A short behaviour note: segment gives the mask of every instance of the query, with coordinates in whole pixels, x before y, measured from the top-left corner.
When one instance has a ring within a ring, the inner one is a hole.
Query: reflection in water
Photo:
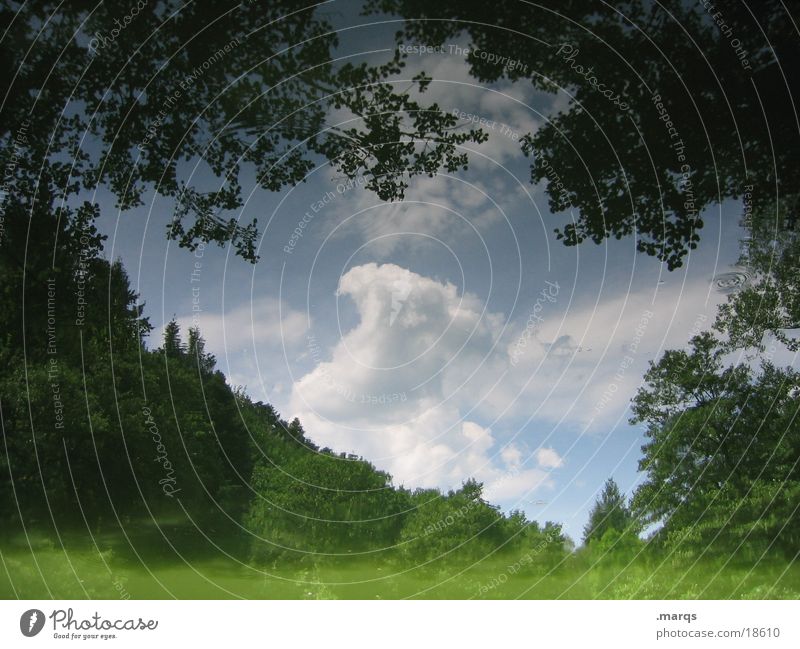
[[[719,292],[726,294],[732,293],[742,289],[749,285],[751,279],[751,275],[750,271],[742,267],[734,267],[729,271],[721,273],[714,277],[713,283]]]

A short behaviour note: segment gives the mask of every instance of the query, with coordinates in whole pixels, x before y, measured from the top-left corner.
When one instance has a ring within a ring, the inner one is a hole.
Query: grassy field
[[[190,599],[244,598],[251,599],[380,599],[398,598],[495,599],[704,599],[800,599],[800,565],[777,561],[761,562],[753,566],[734,565],[720,560],[693,561],[652,558],[634,562],[618,557],[595,558],[578,552],[548,565],[515,564],[513,557],[489,557],[473,563],[434,562],[421,566],[351,557],[336,559],[282,562],[277,565],[255,567],[236,557],[231,547],[210,551],[208,546],[172,540],[175,549],[140,537],[95,537],[96,547],[85,539],[62,537],[63,546],[51,539],[31,537],[6,540],[0,547],[0,597],[34,599],[156,599],[169,598]]]

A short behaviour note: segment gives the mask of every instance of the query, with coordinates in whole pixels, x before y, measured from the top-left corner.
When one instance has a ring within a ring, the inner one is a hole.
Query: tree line
[[[412,79],[416,99],[390,82],[407,60],[398,47],[384,64],[332,63],[338,40],[324,13],[285,2],[239,5],[236,14],[208,0],[185,7],[163,0],[156,11],[139,13],[111,45],[92,48],[92,36],[111,33],[117,17],[110,4],[45,2],[2,6],[0,154],[3,172],[0,230],[0,420],[0,492],[6,529],[71,524],[97,529],[143,518],[176,515],[257,535],[251,550],[255,558],[391,549],[408,557],[458,556],[540,545],[567,553],[570,545],[557,524],[537,525],[519,512],[504,514],[483,499],[480,485],[470,481],[450,493],[402,489],[364,460],[315,447],[297,422],[286,422],[270,407],[229,388],[196,328],[183,334],[173,322],[157,349],[145,344],[152,328],[120,262],[104,260],[93,190],[107,188],[123,210],[137,205],[152,190],[174,201],[167,235],[189,249],[213,240],[256,262],[257,223],[239,223],[242,173],[253,173],[262,188],[274,191],[296,184],[321,160],[386,201],[402,197],[412,177],[462,169],[470,162],[464,145],[488,138],[481,129],[463,129],[454,115],[423,99],[432,79],[422,73]],[[557,231],[567,245],[637,234],[637,247],[675,269],[697,245],[702,231],[701,209],[725,198],[745,197],[747,246],[742,259],[754,278],[722,307],[713,328],[654,361],[633,404],[633,422],[645,426],[641,485],[628,501],[609,483],[599,498],[585,535],[586,547],[657,547],[688,554],[719,551],[754,557],[798,552],[798,374],[775,366],[763,352],[772,339],[796,351],[800,321],[797,125],[791,106],[796,89],[796,37],[779,1],[725,8],[725,18],[749,54],[747,71],[726,35],[700,8],[676,0],[658,5],[630,0],[620,10],[581,0],[564,3],[561,16],[526,5],[406,0],[370,0],[363,9],[406,19],[396,41],[437,45],[465,35],[472,49],[523,61],[512,70],[473,53],[466,60],[476,80],[525,82],[544,92],[572,89],[567,108],[521,140],[521,155],[531,158],[531,183],[545,182],[553,213],[573,211],[577,218]],[[180,179],[180,160],[204,159],[222,189],[204,192]],[[591,61],[594,75],[626,96],[625,113],[585,81]],[[357,127],[328,127],[330,110],[347,110],[358,118]],[[547,42],[555,35],[571,47],[570,65]],[[673,147],[673,131],[679,132],[685,150]]]
[[[150,350],[145,342],[152,328],[120,262],[107,262],[101,255],[102,240],[89,218],[59,219],[57,210],[43,211],[30,221],[12,220],[6,232],[10,244],[0,250],[0,290],[6,295],[0,361],[6,370],[0,380],[0,405],[4,442],[0,451],[2,518],[10,525],[100,529],[147,517],[184,516],[198,524],[220,525],[247,540],[254,560],[383,552],[418,563],[445,557],[454,560],[529,549],[548,539],[543,557],[568,553],[572,545],[556,522],[541,526],[518,511],[506,513],[483,499],[481,484],[470,479],[453,492],[396,487],[391,477],[362,458],[315,446],[298,421],[285,422],[270,405],[252,401],[243,391],[229,386],[196,327],[188,329],[185,341],[175,319],[166,325],[161,346]],[[800,375],[792,369],[745,362],[727,363],[735,337],[724,340],[710,331],[694,336],[687,349],[667,351],[652,364],[634,401],[632,423],[644,424],[646,438],[640,468],[644,478],[629,502],[609,480],[592,511],[584,535],[585,546],[610,552],[650,546],[685,554],[726,552],[753,559],[776,553],[791,558],[800,548],[798,517],[800,438],[797,425]],[[721,330],[744,294],[733,294],[716,323]],[[18,265],[17,252],[25,242],[27,262],[24,273]]]

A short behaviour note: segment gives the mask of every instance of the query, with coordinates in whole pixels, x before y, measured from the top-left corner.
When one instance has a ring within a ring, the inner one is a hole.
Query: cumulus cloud
[[[363,455],[394,475],[397,482],[412,486],[457,487],[465,478],[476,477],[498,499],[510,500],[553,485],[552,473],[567,464],[549,437],[562,428],[604,431],[621,419],[648,363],[666,348],[684,346],[692,330],[709,325],[715,305],[703,283],[666,287],[655,297],[643,288],[586,304],[570,303],[558,282],[543,281],[539,309],[533,300],[509,322],[506,315],[489,311],[482,300],[449,282],[427,277],[394,264],[369,263],[351,268],[339,281],[338,298],[354,305],[358,322],[328,350],[320,350],[315,366],[294,382],[288,403],[291,416],[299,416],[314,439],[322,444]]]
[[[537,461],[542,468],[560,468],[563,464],[563,460],[555,450],[551,448],[541,448],[536,451]]]
[[[318,341],[330,340],[336,321],[317,313],[309,329],[307,315],[273,299],[260,299],[222,314],[207,312],[179,319],[184,328],[197,323],[232,383],[245,384],[254,397],[270,400],[288,417],[298,416],[317,443],[364,455],[408,486],[457,487],[466,477],[480,478],[497,497],[514,498],[552,484],[550,472],[563,468],[565,460],[554,447],[554,435],[575,429],[603,432],[626,419],[625,411],[648,363],[665,349],[684,346],[691,333],[710,324],[718,296],[711,300],[704,283],[663,287],[656,296],[642,288],[583,303],[568,300],[568,287],[543,279],[540,292],[517,309],[510,322],[505,314],[490,311],[483,300],[448,281],[425,276],[394,264],[368,263],[351,268],[339,280],[337,300],[355,310],[356,322],[329,347]]]
[[[456,487],[470,476],[486,482],[487,489],[510,498],[549,483],[548,470],[557,467],[535,460],[523,467],[524,454],[520,447],[501,443],[491,429],[478,421],[478,411],[471,412],[474,397],[464,386],[480,372],[493,372],[498,359],[506,354],[498,344],[505,324],[501,314],[490,313],[476,296],[461,292],[452,283],[438,281],[392,264],[370,263],[350,269],[339,281],[339,298],[353,301],[360,320],[316,367],[295,382],[291,402],[291,413],[300,417],[314,438],[323,444],[360,453],[390,471],[398,482],[411,486]]]
[[[469,294],[460,294],[455,285],[425,277],[393,264],[370,263],[352,268],[339,281],[338,298],[353,300],[360,322],[342,337],[332,351],[330,360],[323,360],[311,371],[296,382],[294,408],[313,411],[321,417],[337,421],[343,418],[381,424],[398,422],[409,418],[409,413],[420,413],[461,397],[450,379],[454,370],[468,375],[477,372],[502,328],[502,315],[487,313],[479,298]]]

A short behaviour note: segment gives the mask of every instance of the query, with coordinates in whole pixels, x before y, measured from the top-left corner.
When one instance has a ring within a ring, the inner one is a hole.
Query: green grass
[[[685,599],[800,598],[800,566],[774,560],[750,566],[725,564],[722,560],[668,562],[655,557],[629,564],[619,558],[596,561],[580,553],[568,556],[556,565],[529,565],[514,571],[512,558],[490,558],[479,562],[458,564],[434,562],[425,566],[413,566],[383,561],[346,558],[335,561],[295,561],[257,567],[194,543],[173,541],[178,552],[161,543],[119,535],[94,538],[100,551],[84,538],[62,538],[66,548],[46,537],[19,538],[0,544],[0,598],[115,599],[202,599],[215,598],[282,599],[492,598],[565,599]]]

